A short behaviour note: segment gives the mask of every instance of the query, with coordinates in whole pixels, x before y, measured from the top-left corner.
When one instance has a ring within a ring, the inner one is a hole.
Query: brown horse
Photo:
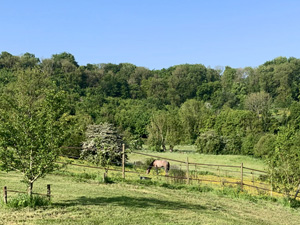
[[[151,169],[154,167],[155,167],[157,171],[157,168],[165,167],[164,168],[167,176],[168,174],[168,172],[170,168],[170,163],[168,161],[162,160],[155,160],[153,161],[152,161],[148,168],[146,173],[149,174]]]

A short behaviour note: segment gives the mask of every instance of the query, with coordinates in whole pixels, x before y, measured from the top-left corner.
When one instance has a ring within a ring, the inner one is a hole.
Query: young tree
[[[278,133],[275,143],[275,150],[268,154],[267,160],[269,176],[272,182],[273,186],[276,190],[283,191],[288,198],[293,190],[294,191],[299,184],[300,178],[300,153],[300,142],[300,134],[295,132],[294,128],[288,127],[282,127]]]
[[[161,149],[166,152],[166,145],[170,145],[170,151],[172,152],[174,146],[180,143],[181,139],[181,133],[182,127],[180,121],[176,118],[178,118],[178,115],[177,110],[171,109],[168,110],[170,111],[160,111],[156,112],[154,116],[151,119],[150,123],[147,128],[148,128],[148,132],[149,134],[148,139],[148,143],[153,150],[160,151]]]
[[[0,160],[4,169],[8,171],[12,170],[19,172],[23,175],[23,181],[28,185],[28,192],[31,196],[34,182],[59,167],[55,163],[59,155],[61,147],[68,133],[67,130],[72,123],[72,117],[65,112],[64,101],[66,98],[63,92],[56,92],[51,86],[51,82],[49,83],[43,72],[37,69],[30,69],[23,71],[19,71],[17,75],[17,80],[6,87],[0,98]]]
[[[81,158],[93,163],[97,165],[105,166],[110,164],[114,164],[121,165],[122,163],[122,146],[123,142],[122,137],[117,131],[115,127],[112,124],[106,123],[95,125],[88,125],[86,132],[86,136],[87,140],[83,142],[81,155]],[[128,157],[125,155],[126,159]]]
[[[160,151],[162,146],[164,152],[166,149],[166,145],[167,125],[167,112],[163,111],[158,111],[151,119],[150,123],[147,128],[149,134],[148,139],[148,143],[151,148],[156,151]]]
[[[194,99],[189,99],[191,100],[188,100],[182,104],[179,110],[179,115],[178,117],[182,124],[182,139],[187,143],[194,143],[197,138],[199,134],[201,129],[204,130],[207,128],[207,122],[212,114],[212,112],[208,104],[207,106],[203,103]]]
[[[252,93],[247,96],[245,100],[245,109],[247,109],[250,111],[254,112],[261,121],[263,126],[264,131],[267,131],[270,125],[269,121],[270,119],[270,112],[269,112],[272,100],[272,99],[269,94],[263,91],[256,93]]]

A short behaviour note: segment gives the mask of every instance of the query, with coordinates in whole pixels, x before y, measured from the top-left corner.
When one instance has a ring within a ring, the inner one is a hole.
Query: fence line
[[[131,152],[133,153],[147,156],[154,157],[162,159],[166,159],[167,160],[181,163],[186,164],[186,162],[184,161],[176,160],[164,157],[152,155],[138,152],[134,151]],[[189,162],[190,165],[197,165],[202,166],[200,165],[207,166],[212,166],[227,167],[236,168],[240,168],[240,166],[225,165],[211,164],[199,163]],[[246,169],[255,171],[259,172],[266,173],[265,171],[258,170],[250,168],[243,167]]]
[[[8,192],[19,193],[25,194],[29,192],[19,191],[7,189],[7,186],[4,186],[3,191],[3,195],[4,195],[3,199],[5,204],[7,204]],[[51,196],[51,191],[50,184],[48,184],[47,187],[47,194],[35,193],[31,193],[37,195],[47,196],[50,201],[52,194]]]
[[[244,176],[248,174],[252,175],[252,182],[254,185],[254,172],[257,172],[266,174],[266,172],[265,171],[244,167],[242,163],[240,166],[225,165],[215,164],[197,163],[189,162],[187,157],[187,159],[186,163],[185,161],[177,160],[159,156],[133,151],[131,152],[133,153],[156,158],[163,159],[179,163],[185,165],[187,169],[186,172],[186,177],[166,176],[164,177],[167,177],[177,179],[181,179],[185,180],[188,185],[192,180],[210,182],[214,182],[216,183],[221,182],[222,184],[227,183],[237,184],[241,186],[242,190],[244,185],[258,189],[272,191],[272,189],[267,189],[262,187],[251,185],[245,184],[243,180]],[[222,181],[194,178],[193,175],[190,178],[189,169],[189,165],[193,165],[198,166],[215,170],[217,170],[219,173],[218,177],[221,178],[220,175],[220,167],[235,168],[237,168],[241,171],[227,170],[221,170],[226,173],[226,177],[228,172],[233,173],[240,173],[240,181],[238,182]],[[72,163],[71,165],[89,168],[102,169],[104,169],[107,173],[107,171],[111,171],[122,172],[122,178],[125,179],[125,174],[128,173],[133,173],[140,174],[140,172],[132,171],[126,171],[125,168],[125,146],[123,143],[122,148],[122,168],[121,170],[106,168],[107,167],[91,166],[75,164]],[[252,172],[247,172],[243,170],[249,170]],[[58,162],[63,164],[67,164],[68,163]],[[106,174],[106,172],[104,176],[108,175]],[[218,167],[219,168],[214,168],[214,167]],[[76,157],[71,157],[74,158]]]
[[[212,182],[210,183],[221,183],[222,185],[227,184],[231,184],[242,185],[250,187],[267,191],[272,191],[272,189],[268,189],[263,187],[256,186],[245,183],[243,182],[245,181],[236,181],[218,180],[206,179],[190,177],[186,176],[175,176],[165,175],[161,175],[155,174],[157,175],[152,175],[152,176],[168,178],[176,179],[181,180],[186,180],[186,183],[189,184],[189,181]],[[121,170],[113,169],[105,167],[93,166],[84,165],[76,164],[71,163],[70,165],[81,167],[97,169],[101,169],[107,171],[105,172],[112,171],[119,172],[123,174],[123,179],[125,179],[125,175],[126,173],[141,174],[141,172],[133,171]],[[62,164],[66,164],[68,163],[61,162],[57,162]],[[264,183],[260,183],[260,184],[265,185]],[[107,176],[106,172],[104,176]],[[243,174],[240,175],[243,176]],[[239,171],[234,171],[237,172]],[[218,177],[221,178],[223,177]]]
[[[244,167],[243,163],[242,162],[240,166],[224,165],[215,164],[197,163],[193,163],[188,161],[188,157],[186,162],[182,161],[154,155],[144,153],[133,151],[131,152],[133,153],[143,155],[150,157],[158,158],[167,160],[180,163],[181,164],[186,164],[187,171],[186,172],[186,177],[174,177],[166,175],[166,177],[168,177],[178,179],[186,179],[186,183],[189,184],[189,181],[192,180],[209,182],[213,182],[216,183],[220,182],[223,184],[228,183],[240,185],[242,190],[243,190],[243,186],[246,186],[254,188],[272,192],[272,188],[270,189],[253,185],[248,184],[244,182],[244,176],[248,174],[248,175],[252,176],[252,181],[251,181],[254,185],[254,172],[258,172],[260,173],[267,174],[267,172],[260,170],[247,167]],[[240,173],[240,181],[233,182],[231,181],[221,180],[223,181],[217,180],[219,181],[215,180],[202,179],[190,177],[189,170],[189,165],[195,165],[195,172],[196,170],[196,166],[200,166],[204,168],[208,168],[210,169],[217,170],[219,173],[218,177],[221,178],[220,175],[220,167],[235,168],[239,168],[240,171],[226,170],[222,170],[227,173],[227,172],[236,173]],[[252,172],[243,171],[245,170],[249,170]],[[258,184],[266,185],[267,184],[261,183]],[[217,168],[212,168],[214,167],[219,167]]]
[[[177,179],[186,180],[190,180],[204,182],[218,183],[227,184],[232,184],[241,185],[241,182],[237,181],[218,180],[204,179],[195,178],[191,177],[185,177],[179,176],[181,177],[175,176],[165,175],[161,175],[155,174],[157,175],[151,175],[153,176],[160,177]],[[112,171],[121,172],[123,173],[123,170],[112,169],[104,167],[91,166],[76,164],[71,163],[70,165],[81,167],[89,168],[100,169],[108,171]],[[243,185],[246,186],[271,192],[273,190],[262,187],[251,185],[243,182]],[[134,171],[130,171],[124,170],[125,174],[128,173],[141,174],[141,172]],[[57,162],[59,163],[66,164],[62,162],[61,162]],[[263,184],[264,186],[264,182],[259,184]]]
[[[271,192],[273,192],[272,188],[270,189],[263,187],[252,185],[245,183],[243,179],[245,174],[251,174],[253,178],[253,185],[254,183],[254,172],[258,172],[260,173],[267,174],[267,172],[260,170],[244,167],[242,162],[241,166],[221,165],[215,164],[195,163],[189,162],[188,157],[186,161],[182,161],[168,158],[149,154],[133,151],[132,153],[143,155],[145,156],[158,158],[180,163],[180,168],[182,163],[184,165],[187,167],[186,176],[174,176],[164,175],[166,176],[160,175],[153,175],[155,176],[182,180],[186,180],[187,185],[192,181],[208,182],[226,184],[226,183],[240,185],[243,191],[243,186],[246,186]],[[194,176],[190,172],[189,165],[195,165],[195,172],[196,170],[196,166],[199,166],[203,168],[207,168],[217,170],[219,173],[219,180],[204,179],[192,177]],[[122,166],[121,170],[108,168],[106,167],[92,166],[76,164],[64,162],[56,162],[60,164],[71,165],[81,167],[97,169],[101,169],[106,171],[105,176],[107,175],[107,171],[114,171],[122,173],[122,178],[125,179],[125,174],[130,173],[141,174],[141,172],[133,171],[126,171],[125,166],[125,146],[123,143],[122,152]],[[227,172],[240,173],[240,181],[233,181],[221,180],[222,177],[220,175],[220,167],[235,168],[241,169],[239,171],[227,170],[221,170]],[[28,192],[24,192],[12,190],[7,190],[7,187],[4,187],[3,192],[4,190],[4,199],[7,204],[7,192],[24,193]],[[50,200],[51,195],[50,186],[51,185],[47,185],[47,194],[31,193],[34,194],[47,196]],[[65,156],[74,159],[78,159],[78,157]],[[251,170],[251,172],[246,172],[243,170]],[[260,182],[259,184],[266,185],[266,184]],[[67,147],[70,148],[75,148],[73,147]],[[218,167],[217,169],[213,167]],[[49,186],[49,190],[48,187]]]

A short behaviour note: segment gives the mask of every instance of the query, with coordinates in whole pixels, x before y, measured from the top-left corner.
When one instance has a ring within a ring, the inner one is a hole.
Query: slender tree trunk
[[[29,185],[28,186],[28,194],[31,198],[32,196],[33,190],[32,192],[33,188],[33,182],[30,181]]]
[[[166,147],[164,143],[162,146],[163,148],[164,153],[166,151]]]

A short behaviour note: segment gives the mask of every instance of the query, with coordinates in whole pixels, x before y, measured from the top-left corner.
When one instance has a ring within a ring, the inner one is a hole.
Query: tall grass
[[[5,203],[2,201],[1,202],[2,207],[19,209],[20,208],[24,208],[28,207],[31,208],[35,208],[43,206],[48,206],[52,203],[51,202],[48,198],[42,196],[36,195],[30,196],[27,194],[18,194],[18,195],[13,197],[8,200],[7,204],[3,204]]]

